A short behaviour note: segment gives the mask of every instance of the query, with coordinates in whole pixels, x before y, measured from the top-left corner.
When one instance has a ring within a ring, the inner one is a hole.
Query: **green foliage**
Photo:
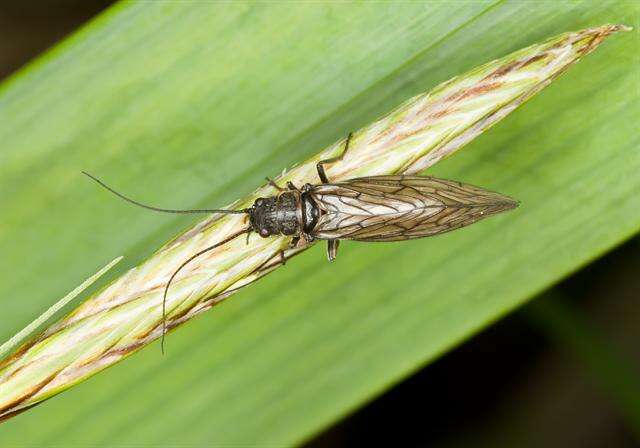
[[[0,92],[0,210],[0,306],[3,311],[0,335],[4,340],[109,260],[123,253],[126,257],[110,278],[136,264],[193,219],[151,214],[102,195],[79,174],[84,169],[97,173],[124,192],[145,201],[168,207],[218,206],[247,193],[271,176],[388,111],[407,98],[486,61],[562,32],[612,22],[638,27],[638,4],[630,2],[505,2],[364,4],[172,2],[122,3],[4,84]],[[156,345],[2,426],[0,444],[207,444],[290,444],[304,440],[579,267],[637,232],[640,227],[640,157],[638,153],[638,40],[636,31],[613,37],[538,96],[456,156],[435,166],[429,173],[479,185],[521,199],[521,209],[441,237],[396,244],[343,244],[337,261],[329,266],[321,247],[314,248],[168,338],[168,355],[162,358]]]

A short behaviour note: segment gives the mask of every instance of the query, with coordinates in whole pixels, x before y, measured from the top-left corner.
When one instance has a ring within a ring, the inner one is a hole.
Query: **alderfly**
[[[198,257],[242,235],[254,232],[264,238],[274,235],[292,236],[290,247],[296,247],[301,239],[308,243],[318,240],[327,240],[327,255],[330,262],[336,258],[340,240],[375,242],[400,241],[436,235],[469,225],[484,218],[517,207],[518,202],[507,196],[467,184],[426,176],[387,175],[356,178],[342,182],[330,183],[323,166],[342,160],[349,147],[351,137],[349,133],[342,154],[336,157],[320,161],[316,167],[321,183],[316,185],[306,184],[300,188],[289,182],[285,189],[267,177],[268,182],[279,191],[275,196],[258,198],[251,207],[239,210],[212,209],[178,210],[152,207],[133,200],[119,193],[88,173],[84,173],[102,186],[126,201],[151,210],[170,213],[201,213],[246,214],[248,218],[247,227],[230,235],[221,241],[196,253],[183,262],[173,273],[164,288],[163,301],[163,341],[165,332],[165,304],[169,288],[176,275],[188,264]]]

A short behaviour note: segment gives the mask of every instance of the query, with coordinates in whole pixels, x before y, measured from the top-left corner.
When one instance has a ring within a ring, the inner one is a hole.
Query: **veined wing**
[[[338,183],[313,186],[310,192],[320,211],[320,216],[312,235],[319,239],[346,239],[362,241],[394,241],[424,237],[442,233],[466,226],[484,218],[516,207],[518,203],[510,197],[474,186],[458,182],[431,177],[395,175],[358,178]]]

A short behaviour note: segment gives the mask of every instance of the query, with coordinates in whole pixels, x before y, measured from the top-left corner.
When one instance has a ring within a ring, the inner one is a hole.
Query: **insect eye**
[[[268,229],[263,228],[261,229],[260,229],[259,233],[261,237],[266,237],[270,236],[270,233]]]

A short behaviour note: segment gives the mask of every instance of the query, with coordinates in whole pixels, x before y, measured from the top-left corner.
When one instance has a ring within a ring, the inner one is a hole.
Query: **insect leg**
[[[299,191],[299,190],[291,181],[287,182],[287,188],[280,187],[277,183],[267,176],[266,179],[267,180],[269,185],[277,189],[278,191],[283,192],[289,190],[295,191]]]
[[[289,246],[291,248],[292,248],[296,247],[300,239],[300,236],[294,236],[291,240]]]
[[[266,181],[267,180],[269,185],[275,188],[279,191],[282,192],[282,191],[286,191],[286,189],[281,187],[270,178],[268,177],[266,177]]]
[[[326,175],[323,165],[333,163],[342,160],[348,149],[353,133],[351,132],[348,136],[346,140],[344,149],[342,153],[338,156],[323,160],[317,163],[316,167],[317,167],[318,174],[322,183],[330,183]]]
[[[337,253],[340,241],[335,239],[333,240],[328,240],[327,243],[327,252],[328,260],[331,262],[335,260]]]
[[[285,265],[286,263],[286,258],[284,250],[280,250],[266,260],[253,271],[253,273],[262,271],[270,268],[274,266]],[[271,262],[278,257],[280,259],[274,263]]]
[[[222,298],[234,293],[248,285],[256,281],[260,277],[265,274],[278,267],[285,264],[286,260],[302,253],[302,251],[295,252],[290,254],[288,258],[284,251],[279,251],[254,270],[250,275],[256,274],[258,276],[247,283],[235,288],[226,291],[221,295],[217,298]],[[278,259],[274,259],[278,256],[279,255]]]

